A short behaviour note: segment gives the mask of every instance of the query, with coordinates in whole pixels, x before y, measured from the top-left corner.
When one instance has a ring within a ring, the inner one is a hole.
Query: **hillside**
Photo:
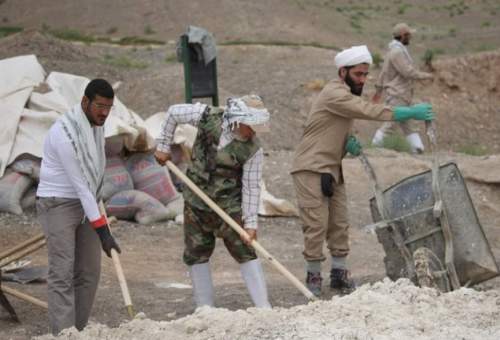
[[[1,26],[15,26],[26,28],[74,29],[86,34],[120,36],[145,36],[164,41],[175,40],[189,24],[201,26],[214,33],[219,43],[240,42],[254,42],[306,44],[318,44],[334,47],[342,47],[355,44],[366,43],[376,52],[382,52],[390,36],[390,29],[396,22],[405,21],[416,27],[420,32],[415,42],[419,54],[428,48],[454,54],[498,48],[500,32],[500,4],[494,0],[455,0],[451,1],[385,0],[381,1],[369,0],[358,1],[346,0],[257,0],[253,1],[235,0],[180,1],[172,0],[109,0],[104,2],[96,0],[77,1],[59,0],[1,0],[0,5]]]
[[[500,257],[500,178],[498,174],[500,146],[500,4],[497,0],[414,1],[396,0],[289,0],[211,0],[201,1],[147,0],[0,0],[0,59],[34,53],[47,72],[60,71],[93,78],[102,77],[119,86],[116,93],[126,105],[145,118],[184,100],[183,66],[175,60],[175,42],[188,24],[198,25],[214,33],[218,43],[218,79],[221,104],[229,96],[254,92],[260,94],[271,112],[271,133],[264,136],[265,158],[263,177],[271,194],[295,203],[295,194],[289,173],[296,144],[300,138],[311,103],[326,81],[336,76],[332,59],[339,48],[365,42],[378,59],[382,56],[394,23],[405,21],[419,29],[410,47],[415,60],[424,69],[422,58],[427,50],[432,56],[433,81],[417,83],[416,100],[430,101],[436,110],[440,161],[457,163],[464,177],[478,216],[497,262]],[[235,334],[254,339],[321,338],[318,333],[352,339],[370,339],[376,334],[385,339],[434,338],[498,339],[498,312],[500,277],[473,287],[481,292],[465,289],[452,299],[429,290],[424,292],[404,283],[379,282],[384,278],[384,251],[375,236],[362,228],[372,222],[368,200],[373,196],[372,184],[358,159],[348,158],[343,163],[347,188],[352,252],[347,260],[357,284],[371,283],[357,294],[344,297],[328,290],[320,303],[310,304],[282,275],[265,263],[265,270],[272,306],[277,307],[267,314],[254,310],[230,312],[252,306],[235,264],[220,241],[211,260],[216,293],[217,313],[193,313],[191,290],[179,288],[190,283],[186,268],[181,259],[183,248],[182,225],[171,222],[144,225],[123,221],[113,224],[113,232],[122,247],[121,259],[136,310],[146,313],[148,319],[127,322],[112,262],[104,258],[102,276],[92,315],[93,325],[85,333],[67,333],[70,339],[149,337],[145,328],[159,338],[165,338],[167,329],[180,338],[239,338]],[[376,172],[382,188],[386,188],[409,176],[428,170],[432,163],[432,154],[414,155],[369,147],[370,140],[379,122],[357,121],[354,127]],[[304,280],[301,221],[296,218],[259,218],[259,242],[300,280]],[[12,297],[12,303],[23,323],[15,325],[0,309],[0,339],[25,339],[47,333],[47,314],[41,309]],[[0,212],[0,249],[4,250],[40,232],[35,210],[30,208],[21,216]],[[29,284],[18,289],[46,301],[46,284]],[[342,320],[354,320],[367,329],[366,334],[342,328]],[[30,256],[33,265],[47,265],[47,252],[45,248]],[[364,95],[370,98],[379,69],[373,65]],[[392,320],[386,302],[393,298],[403,317]],[[137,43],[120,45],[115,42],[125,37]],[[285,316],[300,317],[302,323],[291,323]],[[337,311],[337,307],[344,317],[329,323]],[[241,325],[241,329],[232,322],[234,315]],[[467,307],[475,309],[472,318],[467,312]],[[443,319],[436,320],[435,308]],[[9,31],[21,31],[4,37]]]
[[[222,103],[228,96],[253,92],[260,94],[271,111],[273,133],[263,137],[267,149],[278,150],[294,150],[296,141],[300,138],[311,102],[324,83],[335,76],[333,61],[335,51],[322,48],[303,46],[227,45],[218,47],[219,91]],[[68,42],[37,31],[26,31],[4,38],[0,40],[0,58],[33,53],[37,55],[47,72],[58,71],[91,77],[104,77],[113,82],[122,81],[117,93],[124,102],[143,117],[147,117],[159,111],[165,111],[167,106],[184,101],[182,65],[175,61],[175,44],[170,43],[160,46],[120,46],[98,43],[88,45]],[[429,101],[434,105],[437,116],[440,149],[452,151],[476,150],[480,153],[500,153],[500,140],[494,137],[500,135],[500,66],[500,50],[458,56],[439,56],[433,62],[435,79],[417,84],[415,101]],[[356,121],[355,130],[364,144],[368,144],[379,122]],[[365,95],[370,96],[374,90],[373,84],[379,70],[374,66],[369,80],[365,87]]]

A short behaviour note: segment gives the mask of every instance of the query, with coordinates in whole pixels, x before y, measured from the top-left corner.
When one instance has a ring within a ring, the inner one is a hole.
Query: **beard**
[[[85,111],[82,106],[83,111],[90,123],[92,127],[93,126],[103,126],[105,123],[107,116],[97,115],[98,114],[93,115],[92,112],[91,102],[88,104]]]
[[[363,89],[363,85],[357,85],[350,76],[349,72],[347,72],[345,79],[346,84],[348,85],[352,94],[357,96],[361,96]]]

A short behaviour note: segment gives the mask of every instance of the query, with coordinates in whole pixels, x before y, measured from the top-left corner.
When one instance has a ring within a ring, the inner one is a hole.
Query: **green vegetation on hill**
[[[23,31],[23,29],[22,27],[14,26],[0,26],[0,38],[6,37],[6,36]]]

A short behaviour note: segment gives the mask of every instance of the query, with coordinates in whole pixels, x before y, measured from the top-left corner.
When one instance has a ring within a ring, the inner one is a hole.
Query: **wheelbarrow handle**
[[[371,164],[366,156],[362,150],[359,156],[359,158],[369,176],[373,186],[375,194],[375,199],[379,213],[380,213],[382,221],[379,221],[380,225],[375,225],[374,231],[377,227],[381,227],[385,223],[387,225],[391,225],[387,208],[386,209],[385,199],[382,191],[379,184],[374,170]],[[414,274],[414,267],[411,253],[404,243],[404,239],[397,227],[392,227],[393,233],[393,238],[395,243],[403,258],[404,258],[408,273],[411,278]]]
[[[433,214],[435,218],[439,220],[441,225],[443,236],[445,243],[445,259],[446,269],[449,275],[451,285],[454,291],[455,290],[461,287],[454,263],[454,253],[451,228],[449,222],[447,212],[445,208],[445,204],[442,199],[439,180],[439,159],[437,151],[437,135],[434,121],[426,121],[425,124],[426,130],[426,134],[428,138],[431,151],[433,157],[432,168],[432,189],[434,200]]]

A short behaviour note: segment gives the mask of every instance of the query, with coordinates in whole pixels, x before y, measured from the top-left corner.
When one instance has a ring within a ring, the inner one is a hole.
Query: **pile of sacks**
[[[148,224],[160,221],[176,219],[177,216],[182,216],[183,206],[183,198],[177,191],[171,179],[168,169],[157,165],[152,152],[139,152],[133,153],[127,157],[122,156],[123,145],[120,136],[107,138],[106,155],[106,167],[101,199],[105,202],[107,214],[120,219],[135,221],[141,224]],[[0,180],[0,211],[21,215],[25,209],[33,208],[35,204],[37,186],[39,181],[41,159],[33,157],[18,159],[7,168],[4,175]]]
[[[147,224],[164,220],[170,220],[182,215],[183,205],[183,199],[178,193],[171,179],[168,169],[159,165],[156,161],[152,152],[142,153],[134,153],[126,158],[122,156],[119,135],[106,142],[106,167],[102,194],[102,198],[105,202],[107,212],[109,216],[114,216],[119,219],[134,220],[141,224]]]
[[[23,210],[31,207],[35,205],[36,193],[37,184],[39,180],[40,168],[40,160],[35,158],[26,158],[17,160],[6,169],[4,176],[0,178],[0,211],[13,213],[18,215],[23,213]]]

